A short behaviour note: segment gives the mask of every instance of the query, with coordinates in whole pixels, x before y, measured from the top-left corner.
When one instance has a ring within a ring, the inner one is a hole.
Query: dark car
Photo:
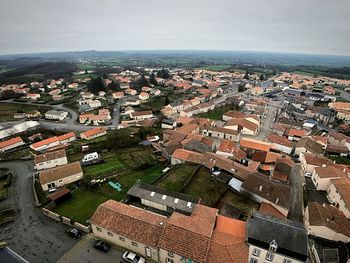
[[[70,228],[67,232],[70,236],[77,239],[81,237],[81,231],[75,228]]]
[[[93,247],[97,249],[106,253],[110,250],[110,245],[105,242],[101,240],[96,240],[93,245]]]

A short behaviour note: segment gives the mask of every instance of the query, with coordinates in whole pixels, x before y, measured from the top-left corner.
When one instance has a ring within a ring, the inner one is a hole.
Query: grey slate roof
[[[276,253],[282,254],[294,258],[302,260],[306,260],[308,252],[307,251],[307,244],[308,236],[303,224],[293,221],[285,219],[278,219],[274,217],[262,214],[254,211],[248,221],[247,228],[247,233],[248,243],[264,248],[268,250],[270,244],[272,240],[276,240],[278,247]]]
[[[0,262],[13,263],[28,263],[30,262],[26,260],[20,256],[15,252],[9,248],[7,247],[5,247],[0,249]]]
[[[137,182],[128,190],[128,195],[151,201],[157,203],[162,204],[168,207],[170,211],[173,209],[178,212],[182,212],[186,214],[191,214],[193,210],[195,204],[199,204],[199,199],[191,196],[171,191],[151,185],[146,184],[141,182]]]

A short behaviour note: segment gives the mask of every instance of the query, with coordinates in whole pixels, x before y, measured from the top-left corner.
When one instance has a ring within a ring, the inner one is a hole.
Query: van
[[[86,163],[94,161],[99,159],[99,156],[97,152],[93,152],[93,153],[86,154],[82,160],[82,163]]]

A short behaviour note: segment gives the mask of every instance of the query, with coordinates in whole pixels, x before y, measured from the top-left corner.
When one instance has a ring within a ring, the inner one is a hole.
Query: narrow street
[[[14,222],[4,225],[0,227],[0,233],[1,241],[7,242],[10,248],[26,259],[31,262],[55,262],[67,251],[76,244],[77,241],[69,237],[65,232],[66,227],[60,223],[49,219],[41,213],[41,209],[34,206],[34,198],[32,188],[32,181],[33,165],[31,161],[27,162],[21,161],[13,161],[9,162],[4,162],[0,163],[0,167],[7,167],[14,175],[13,183],[9,189],[8,198],[0,203],[0,208],[12,207],[17,209],[18,213]]]
[[[303,223],[303,179],[302,175],[300,171],[300,165],[297,165],[293,167],[289,178],[289,182],[291,187],[291,206],[287,218],[291,220],[296,221]]]

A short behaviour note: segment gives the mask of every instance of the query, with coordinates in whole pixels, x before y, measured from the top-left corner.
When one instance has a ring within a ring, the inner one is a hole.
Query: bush
[[[4,183],[4,187],[9,187],[11,185],[12,179],[12,174],[11,173],[9,174],[8,175]]]

